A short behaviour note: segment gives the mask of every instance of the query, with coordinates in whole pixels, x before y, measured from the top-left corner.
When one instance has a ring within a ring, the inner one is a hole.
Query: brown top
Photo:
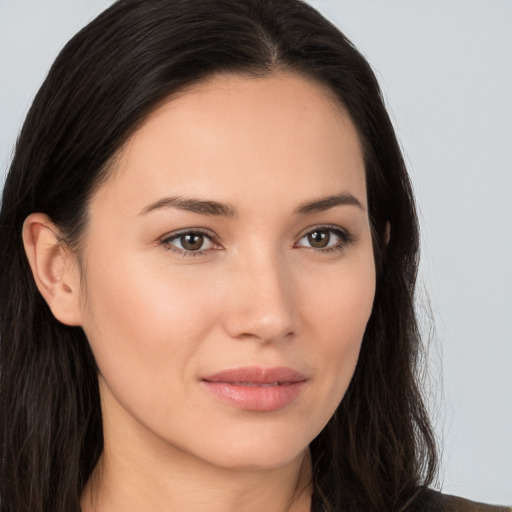
[[[512,512],[512,507],[491,505],[475,502],[458,497],[444,494],[431,490],[425,490],[420,495],[408,509],[408,512]]]

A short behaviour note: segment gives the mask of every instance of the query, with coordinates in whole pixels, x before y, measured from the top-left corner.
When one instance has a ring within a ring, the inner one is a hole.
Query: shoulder
[[[501,506],[479,503],[455,496],[443,494],[429,489],[424,489],[418,496],[407,510],[407,512],[512,512],[512,507]]]

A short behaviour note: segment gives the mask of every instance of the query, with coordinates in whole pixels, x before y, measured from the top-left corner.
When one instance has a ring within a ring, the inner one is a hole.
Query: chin
[[[298,458],[302,458],[309,448],[309,442],[302,440],[297,440],[294,443],[292,438],[283,439],[282,437],[277,437],[272,440],[263,436],[258,438],[254,434],[246,436],[244,439],[232,439],[223,446],[223,443],[211,447],[211,450],[202,452],[203,457],[209,452],[210,461],[215,465],[232,470],[268,470],[280,468],[297,460]],[[220,450],[216,449],[221,446]]]
[[[224,457],[219,465],[231,470],[248,471],[258,471],[278,469],[288,465],[303,457],[308,447],[307,447],[298,452],[294,452],[293,455],[281,453],[261,453],[256,454],[250,453],[237,453],[237,454],[227,458]]]

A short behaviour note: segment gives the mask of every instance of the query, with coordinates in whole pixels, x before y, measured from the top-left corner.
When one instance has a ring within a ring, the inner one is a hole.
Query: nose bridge
[[[256,250],[249,251],[239,255],[232,263],[229,292],[230,296],[229,305],[225,312],[226,329],[234,337],[254,337],[264,342],[276,341],[293,332],[295,315],[292,274],[284,256],[276,248],[260,247]]]

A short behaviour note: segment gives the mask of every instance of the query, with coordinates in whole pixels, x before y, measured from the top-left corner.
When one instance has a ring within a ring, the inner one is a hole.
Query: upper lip
[[[208,376],[201,380],[216,383],[229,383],[233,384],[238,383],[268,384],[273,383],[286,383],[301,382],[306,380],[305,376],[296,370],[286,367],[263,368],[259,367],[241,367],[222,371]]]

